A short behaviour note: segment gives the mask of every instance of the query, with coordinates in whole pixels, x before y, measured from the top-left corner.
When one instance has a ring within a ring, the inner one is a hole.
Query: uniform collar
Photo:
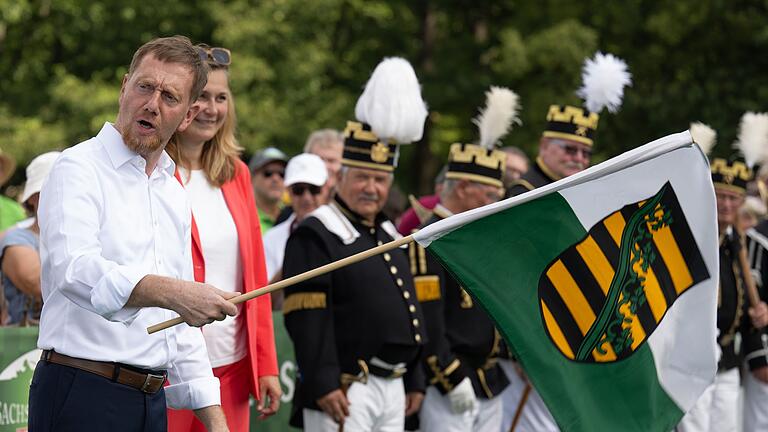
[[[543,162],[543,161],[540,156],[536,158],[536,165],[541,172],[548,178],[553,182],[561,179],[563,177],[561,177],[557,175],[548,168]]]

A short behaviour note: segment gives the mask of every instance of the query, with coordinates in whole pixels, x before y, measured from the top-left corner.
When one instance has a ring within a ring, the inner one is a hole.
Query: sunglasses
[[[290,187],[291,193],[296,196],[301,196],[307,191],[309,191],[311,195],[318,195],[321,191],[321,187],[315,185],[307,184],[296,184],[291,186]]]
[[[554,140],[550,142],[562,148],[567,155],[571,156],[575,156],[580,152],[585,159],[590,159],[592,155],[591,149],[587,149],[581,148],[575,145],[564,142],[562,141]]]
[[[201,60],[206,61],[210,61],[216,64],[223,66],[229,66],[231,63],[231,53],[229,49],[218,47],[202,47],[198,46],[197,49]]]
[[[282,170],[264,170],[263,169],[262,174],[265,178],[269,178],[275,175],[279,176],[280,178],[284,178],[284,171]]]

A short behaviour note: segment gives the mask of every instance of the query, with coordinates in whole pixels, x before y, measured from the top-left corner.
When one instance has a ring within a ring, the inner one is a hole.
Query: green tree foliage
[[[120,80],[136,47],[155,36],[175,34],[233,49],[232,84],[237,104],[240,141],[250,152],[271,144],[296,153],[311,130],[323,127],[341,128],[354,114],[354,104],[373,67],[384,56],[406,56],[415,66],[431,111],[424,140],[405,149],[398,180],[407,191],[429,192],[433,176],[445,160],[448,147],[454,141],[472,141],[478,138],[471,122],[489,85],[506,85],[521,95],[523,125],[516,127],[504,144],[518,145],[534,156],[547,106],[552,103],[580,103],[574,92],[579,87],[581,61],[598,50],[614,53],[628,61],[634,85],[626,91],[625,104],[618,114],[602,114],[595,146],[599,161],[655,138],[687,128],[689,121],[706,121],[720,132],[719,154],[727,153],[735,135],[739,117],[746,110],[765,111],[768,89],[764,74],[768,61],[767,1],[740,0],[674,1],[631,0],[619,2],[549,0],[537,2],[503,1],[318,0],[314,1],[284,0],[204,2],[171,0],[152,4],[135,0],[0,0],[0,146],[24,163],[41,150],[69,146],[95,133],[104,121],[114,118]]]

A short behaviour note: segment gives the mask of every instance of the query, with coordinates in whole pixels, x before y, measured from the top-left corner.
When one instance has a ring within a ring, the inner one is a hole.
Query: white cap
[[[30,162],[26,169],[26,176],[27,178],[21,198],[22,203],[26,202],[32,195],[40,191],[54,163],[62,152],[52,151],[37,156]]]
[[[323,186],[328,178],[328,173],[325,164],[321,158],[315,154],[303,153],[291,158],[287,165],[284,185],[288,187],[294,184],[301,183],[305,183],[317,186]]]

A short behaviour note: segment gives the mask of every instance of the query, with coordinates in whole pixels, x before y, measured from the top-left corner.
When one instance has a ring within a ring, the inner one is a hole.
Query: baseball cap
[[[26,202],[32,195],[40,191],[54,163],[62,152],[54,151],[41,154],[33,159],[26,168],[26,174],[27,180],[25,184],[21,198],[22,203]]]
[[[254,154],[249,161],[249,168],[252,173],[258,170],[270,162],[280,161],[284,164],[287,163],[288,159],[287,155],[275,147],[268,147]]]
[[[325,164],[321,158],[315,154],[303,153],[291,158],[287,165],[284,185],[288,187],[294,184],[301,183],[305,183],[317,186],[323,186],[327,180],[328,174]]]

